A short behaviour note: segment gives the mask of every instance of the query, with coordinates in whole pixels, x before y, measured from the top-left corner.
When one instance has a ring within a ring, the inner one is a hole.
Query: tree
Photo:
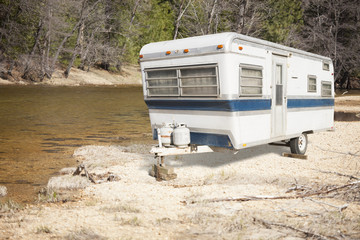
[[[304,18],[304,25],[301,32],[301,37],[298,46],[306,50],[330,57],[333,61],[335,70],[335,79],[338,85],[342,86],[347,78],[346,75],[355,75],[360,68],[360,48],[359,44],[360,34],[360,12],[357,0],[303,0]]]
[[[265,2],[265,6],[262,12],[263,16],[262,27],[262,34],[263,38],[270,41],[287,45],[293,45],[294,35],[296,35],[303,23],[302,16],[303,18],[303,12],[300,0],[268,0]]]

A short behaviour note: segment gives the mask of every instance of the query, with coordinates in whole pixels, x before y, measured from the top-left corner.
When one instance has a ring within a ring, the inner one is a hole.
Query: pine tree
[[[264,11],[262,13],[264,19],[262,23],[262,37],[267,40],[278,43],[289,45],[293,45],[293,40],[292,38],[296,32],[298,32],[303,23],[302,19],[303,13],[301,6],[301,2],[298,0],[267,0]]]

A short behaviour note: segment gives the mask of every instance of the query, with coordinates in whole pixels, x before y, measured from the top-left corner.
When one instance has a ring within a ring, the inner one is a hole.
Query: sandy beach
[[[75,169],[63,169],[62,174],[49,181],[49,186],[62,188],[39,195],[39,203],[21,207],[13,206],[6,210],[3,204],[0,213],[0,239],[7,239],[305,239],[360,239],[360,121],[336,121],[334,132],[323,132],[309,135],[308,160],[284,157],[280,156],[284,152],[290,152],[288,147],[265,145],[242,150],[235,154],[231,152],[202,154],[168,158],[166,163],[174,168],[177,175],[176,180],[157,182],[148,172],[155,160],[149,153],[150,145],[114,146],[84,146],[75,150],[73,157],[85,165],[87,170],[98,183],[94,184],[84,177],[70,175]],[[359,112],[360,96],[344,96],[336,99],[336,110]],[[65,188],[80,188],[70,191]]]

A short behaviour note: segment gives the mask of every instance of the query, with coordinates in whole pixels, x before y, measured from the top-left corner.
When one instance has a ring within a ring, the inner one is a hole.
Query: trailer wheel
[[[290,145],[291,153],[304,155],[307,149],[308,140],[307,135],[306,133],[302,133],[299,137],[291,139],[290,141]]]

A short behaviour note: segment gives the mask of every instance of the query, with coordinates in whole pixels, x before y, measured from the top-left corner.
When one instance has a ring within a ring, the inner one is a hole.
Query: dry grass
[[[8,199],[8,200],[4,202],[0,202],[0,213],[9,212],[14,212],[20,210],[24,209],[22,208],[24,207],[20,204],[10,199]]]
[[[108,239],[104,237],[95,233],[91,229],[85,228],[83,228],[80,230],[69,233],[66,237],[65,235],[65,239],[70,240],[103,240]]]
[[[135,217],[127,218],[120,217],[116,215],[115,214],[114,221],[119,221],[121,225],[137,226],[141,226],[142,224],[141,218],[140,220],[136,215]]]
[[[57,202],[59,200],[58,197],[58,193],[52,189],[46,188],[42,188],[39,192],[37,202]]]
[[[139,209],[132,206],[128,204],[123,205],[121,204],[115,204],[113,205],[105,206],[100,209],[102,211],[109,213],[119,212],[128,213],[140,213],[140,211]]]
[[[52,233],[51,229],[47,226],[41,225],[42,226],[38,226],[35,232],[37,234],[45,233],[47,234]]]

